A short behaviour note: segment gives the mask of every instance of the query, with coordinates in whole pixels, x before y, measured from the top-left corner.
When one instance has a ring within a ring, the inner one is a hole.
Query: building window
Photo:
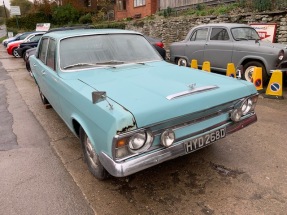
[[[137,7],[146,5],[146,0],[134,0],[134,7]]]
[[[126,0],[117,0],[117,7],[118,11],[121,11],[126,10]]]

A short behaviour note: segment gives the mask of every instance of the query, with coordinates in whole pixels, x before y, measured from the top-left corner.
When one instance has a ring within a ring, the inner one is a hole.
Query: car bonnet
[[[256,89],[251,83],[220,75],[187,68],[181,67],[163,62],[156,62],[143,65],[131,65],[108,69],[100,69],[94,72],[84,72],[77,78],[82,82],[90,86],[99,91],[106,91],[108,97],[130,111],[134,116],[139,127],[145,126],[157,122],[210,108],[214,106],[238,99],[251,94],[256,93]],[[202,88],[213,86],[213,90],[205,90],[201,92],[171,99],[167,97],[190,90],[190,86],[197,88]]]

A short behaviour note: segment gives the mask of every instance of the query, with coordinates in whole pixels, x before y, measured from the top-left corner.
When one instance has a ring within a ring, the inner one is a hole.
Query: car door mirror
[[[106,99],[106,92],[104,91],[96,91],[92,92],[92,101],[94,104],[102,101]]]

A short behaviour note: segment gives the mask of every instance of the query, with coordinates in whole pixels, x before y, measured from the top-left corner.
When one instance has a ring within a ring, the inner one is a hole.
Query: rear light
[[[279,54],[278,55],[278,60],[281,61],[283,60],[284,56],[284,50],[280,50]]]
[[[164,44],[161,42],[156,42],[155,45],[161,48],[164,48]]]

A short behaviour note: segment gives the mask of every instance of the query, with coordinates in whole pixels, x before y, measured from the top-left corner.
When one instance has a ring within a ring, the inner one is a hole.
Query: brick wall
[[[137,7],[134,7],[134,1],[132,0],[126,0],[126,11],[118,11],[116,4],[115,7],[115,19],[117,20],[121,20],[121,19],[130,17],[135,18],[135,17],[142,18],[146,16],[149,16],[153,14],[157,11],[158,6],[157,5],[157,1],[155,0],[146,0],[146,5]]]

